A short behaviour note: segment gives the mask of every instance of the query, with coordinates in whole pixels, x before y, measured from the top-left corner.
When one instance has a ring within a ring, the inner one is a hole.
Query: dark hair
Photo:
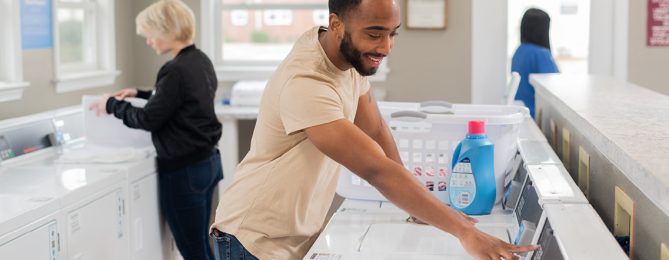
[[[361,2],[361,0],[329,0],[328,5],[329,9],[329,13],[333,13],[340,17],[342,19],[343,19],[347,16],[349,12],[357,7]]]
[[[521,25],[521,43],[530,43],[538,45],[546,48],[550,50],[549,30],[550,24],[550,19],[549,15],[545,12],[539,9],[533,8],[529,8],[524,14],[522,18]]]

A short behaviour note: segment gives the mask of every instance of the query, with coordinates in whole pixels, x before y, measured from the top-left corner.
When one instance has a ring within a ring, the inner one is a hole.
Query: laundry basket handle
[[[420,103],[420,108],[421,112],[427,113],[430,114],[453,114],[453,104],[450,103],[446,101],[427,101]]]
[[[445,101],[435,100],[431,101],[429,101],[421,102],[420,105],[421,108],[425,107],[440,106],[445,108],[449,108],[449,109],[453,107],[453,104],[449,102]]]
[[[410,118],[421,119],[425,119],[427,118],[427,114],[422,112],[416,111],[398,111],[391,114],[391,118],[395,119],[400,118]]]

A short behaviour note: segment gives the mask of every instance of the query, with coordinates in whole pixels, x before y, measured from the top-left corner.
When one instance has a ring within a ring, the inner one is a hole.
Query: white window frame
[[[114,23],[114,0],[87,0],[82,3],[62,2],[59,0],[54,0],[53,6],[54,55],[54,65],[56,77],[54,81],[57,93],[62,93],[106,86],[111,85],[120,73],[116,68],[115,28]],[[88,53],[84,54],[84,63],[66,64],[60,64],[59,38],[58,9],[58,8],[82,8],[86,10],[85,23],[95,25],[84,30],[84,45],[88,46]]]
[[[201,48],[212,60],[214,64],[218,79],[222,81],[257,80],[268,80],[280,62],[281,61],[250,61],[228,62],[224,63],[220,47],[223,43],[222,12],[224,7],[221,0],[201,0],[201,19],[200,23],[201,27]],[[297,10],[312,9],[327,9],[327,5],[321,4],[298,3],[296,4],[242,4],[226,5],[225,8],[233,10],[280,9]],[[387,65],[389,59],[385,57],[376,74],[369,77],[370,81],[385,81],[390,70]]]
[[[0,102],[18,100],[22,98],[24,89],[29,86],[28,82],[23,81],[22,56],[20,16],[20,2],[13,0],[0,0],[0,32],[4,35],[0,39],[0,74]]]

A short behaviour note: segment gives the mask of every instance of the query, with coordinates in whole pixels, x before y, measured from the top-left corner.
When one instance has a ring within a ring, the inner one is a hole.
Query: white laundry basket
[[[521,123],[529,114],[527,108],[519,106],[503,105],[487,105],[449,104],[445,102],[433,102],[419,103],[391,102],[379,102],[379,108],[381,113],[391,130],[401,156],[404,166],[437,197],[443,202],[448,204],[447,178],[451,171],[451,159],[456,146],[465,136],[467,132],[467,122],[471,120],[483,120],[486,124],[486,133],[488,137],[494,144],[494,166],[497,189],[496,201],[499,202],[502,198],[507,167],[513,159],[517,149],[517,139]],[[346,198],[366,200],[387,201],[385,197],[368,183],[342,166],[336,193]]]

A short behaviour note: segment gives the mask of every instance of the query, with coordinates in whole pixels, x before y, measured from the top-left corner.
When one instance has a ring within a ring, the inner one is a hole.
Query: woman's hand
[[[127,97],[136,97],[138,92],[137,93],[137,89],[133,88],[127,88],[116,92],[111,95],[112,96],[116,97],[117,99],[121,100]]]
[[[95,111],[97,116],[103,115],[107,115],[106,106],[107,101],[111,95],[107,94],[103,94],[100,99],[94,102],[89,106],[89,110]]]
[[[522,253],[537,250],[539,247],[535,245],[529,245],[519,246],[507,243],[497,238],[487,234],[479,230],[472,226],[472,227],[462,233],[461,237],[458,238],[466,251],[477,259],[503,259],[508,260],[515,259],[519,259],[519,256],[515,253]]]

